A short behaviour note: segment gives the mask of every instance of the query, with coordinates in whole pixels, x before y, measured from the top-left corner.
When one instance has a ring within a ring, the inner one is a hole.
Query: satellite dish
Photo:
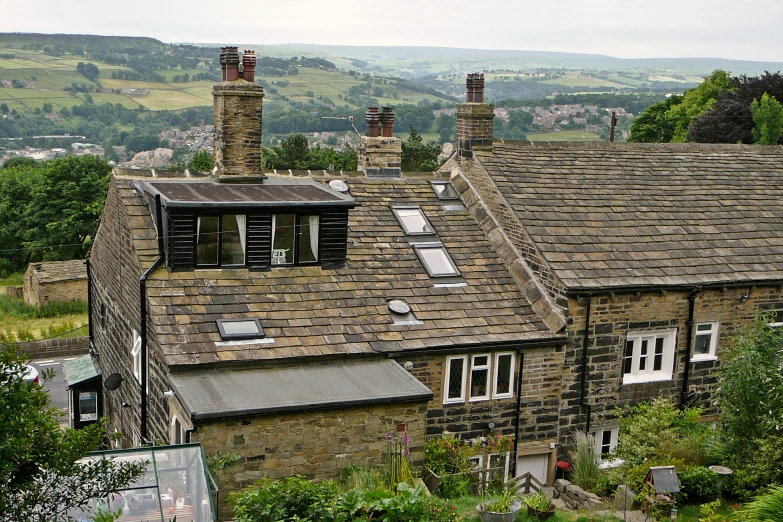
[[[122,377],[119,373],[113,373],[107,377],[104,381],[104,389],[112,391],[117,390],[124,379]]]

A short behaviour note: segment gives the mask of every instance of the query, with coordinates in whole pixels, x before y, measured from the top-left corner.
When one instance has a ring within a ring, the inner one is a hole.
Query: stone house
[[[567,338],[560,404],[558,441],[563,442],[574,427],[594,433],[602,454],[615,449],[618,433],[612,410],[665,394],[680,403],[704,406],[707,420],[718,412],[712,399],[722,350],[733,334],[765,311],[773,314],[775,323],[783,320],[783,149],[773,146],[677,144],[540,143],[492,140],[492,127],[483,115],[492,113],[490,104],[477,102],[462,104],[457,112],[466,116],[459,126],[457,152],[439,171],[448,174],[463,203],[470,209],[534,306],[544,299],[554,315],[561,317]]]
[[[87,271],[84,260],[72,260],[67,261],[43,262],[31,263],[25,273],[23,294],[26,304],[38,307],[53,301],[67,302],[77,300],[87,301]]]
[[[156,172],[115,168],[90,258],[92,349],[103,374],[123,383],[104,391],[102,407],[125,444],[201,442],[208,454],[235,450],[241,457],[238,465],[220,474],[221,491],[227,492],[264,477],[279,477],[297,473],[323,479],[346,465],[380,462],[387,448],[387,434],[407,432],[413,462],[421,462],[426,436],[484,437],[496,434],[519,435],[513,454],[493,456],[492,464],[511,474],[533,470],[542,478],[551,478],[558,438],[565,350],[564,321],[546,297],[528,298],[533,282],[521,287],[514,273],[521,265],[506,265],[492,238],[440,173],[400,173],[400,140],[392,136],[393,110],[368,110],[368,135],[362,138],[360,172],[311,172],[263,173],[260,154],[263,88],[252,81],[255,55],[245,51],[242,72],[236,47],[222,52],[223,81],[214,86],[216,175]],[[492,111],[481,116],[492,125]]]

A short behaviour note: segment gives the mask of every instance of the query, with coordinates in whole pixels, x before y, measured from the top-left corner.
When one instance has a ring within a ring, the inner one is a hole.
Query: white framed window
[[[694,332],[695,338],[693,347],[692,358],[693,361],[708,360],[713,360],[717,358],[716,353],[719,323],[716,320],[711,322],[705,322],[697,323]]]
[[[403,229],[405,235],[429,235],[434,234],[434,229],[419,206],[415,207],[408,206],[406,207],[392,207],[393,213]]]
[[[764,313],[770,314],[770,322],[766,324],[771,327],[783,327],[783,310],[769,310]]]
[[[443,404],[462,403],[466,401],[477,402],[492,399],[502,399],[514,397],[514,384],[515,352],[500,352],[498,353],[488,353],[471,355],[451,356],[446,359],[443,400]]]
[[[595,443],[595,450],[601,461],[600,468],[609,468],[618,466],[624,462],[620,459],[611,459],[607,457],[616,450],[618,442],[619,432],[619,427],[615,426],[603,426],[595,429],[589,434],[594,437]]]
[[[133,329],[133,343],[131,353],[133,361],[133,374],[139,384],[141,384],[142,363],[141,352],[141,338],[137,332]]]
[[[625,344],[623,364],[623,384],[629,384],[668,380],[672,379],[677,328],[665,330],[637,332],[629,332]]]
[[[81,422],[88,421],[94,421],[98,419],[97,392],[91,391],[86,392],[79,392],[79,419]]]
[[[172,415],[170,440],[172,445],[177,445],[186,443],[186,433],[184,428],[176,416],[177,415]]]
[[[496,353],[494,359],[493,392],[493,399],[505,398],[509,398],[513,396],[513,389],[515,354],[514,352],[509,352],[505,353]]]
[[[456,403],[460,403],[465,401],[467,356],[457,356],[447,357],[446,362],[446,366],[443,404]]]
[[[503,483],[508,480],[510,463],[510,452],[504,452],[506,453],[492,454],[488,455],[487,476],[487,486],[491,483],[498,482]]]
[[[490,387],[490,364],[491,354],[479,354],[472,356],[471,362],[470,381],[470,402],[477,401],[488,400],[490,395],[489,389]]]

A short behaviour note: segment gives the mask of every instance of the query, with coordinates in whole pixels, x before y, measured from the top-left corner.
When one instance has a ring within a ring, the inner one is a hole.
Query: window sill
[[[444,405],[449,405],[464,404],[466,400],[462,399],[451,399],[443,402]]]
[[[623,385],[641,384],[646,383],[657,382],[672,381],[672,374],[652,375],[639,375],[627,374],[623,376],[622,386]]]
[[[469,402],[473,403],[474,402],[482,402],[490,400],[489,397],[471,397],[469,400]]]
[[[690,362],[692,363],[705,362],[717,361],[718,360],[717,356],[706,356],[704,357],[696,357],[692,358]]]
[[[498,400],[513,398],[513,394],[500,394],[499,395],[495,395],[491,398],[493,399]]]

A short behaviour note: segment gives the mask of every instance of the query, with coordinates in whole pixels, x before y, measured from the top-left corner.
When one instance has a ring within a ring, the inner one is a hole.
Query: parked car
[[[25,382],[30,383],[36,383],[36,384],[40,383],[40,376],[38,370],[34,367],[25,363],[23,366],[23,372],[21,375]]]

